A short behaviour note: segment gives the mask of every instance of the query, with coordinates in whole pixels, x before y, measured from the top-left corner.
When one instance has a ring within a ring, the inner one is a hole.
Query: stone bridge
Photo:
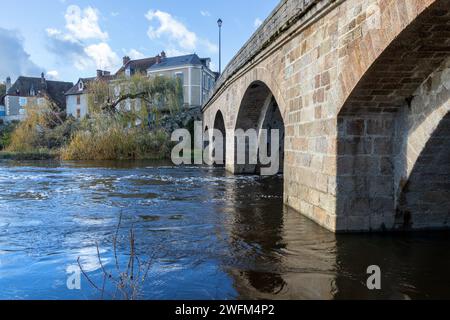
[[[203,108],[204,129],[215,128],[226,134],[226,169],[235,173],[255,173],[255,166],[236,166],[234,131],[238,129],[278,128],[282,130],[282,147],[285,203],[329,230],[340,232],[431,229],[448,228],[450,222],[450,0],[283,0],[228,65],[218,82],[215,92]]]

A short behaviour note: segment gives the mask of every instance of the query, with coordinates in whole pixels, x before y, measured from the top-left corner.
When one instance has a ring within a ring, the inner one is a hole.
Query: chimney
[[[161,54],[161,58],[164,59],[166,58],[166,54],[165,51],[162,51]]]
[[[129,56],[124,56],[123,59],[123,63],[124,67],[128,62],[132,61],[131,60]]]
[[[6,88],[6,93],[7,93],[9,89],[10,89],[12,85],[11,82],[11,78],[8,76],[6,79],[6,84],[5,82]]]
[[[43,90],[47,90],[47,81],[46,81],[44,73],[42,71],[41,76],[41,89]]]
[[[159,54],[155,57],[156,59],[156,64],[159,64],[161,61],[161,57]]]

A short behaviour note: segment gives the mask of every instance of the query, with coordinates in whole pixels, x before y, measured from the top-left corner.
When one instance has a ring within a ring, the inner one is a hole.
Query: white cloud
[[[131,49],[125,54],[128,56],[132,59],[141,59],[145,58],[145,54],[135,49]]]
[[[58,36],[62,34],[63,33],[59,30],[52,28],[47,28],[46,31],[49,36]]]
[[[82,10],[80,7],[72,5],[68,7],[65,15],[66,23],[64,31],[53,28],[46,29],[49,41],[47,46],[62,62],[63,60],[66,65],[68,61],[72,62],[73,66],[79,70],[95,69],[104,69],[111,70],[120,66],[120,60],[117,54],[111,49],[110,45],[106,42],[109,34],[101,29],[99,23],[99,13],[97,9],[89,7]]]
[[[200,13],[201,15],[205,17],[209,17],[211,16],[210,12],[205,10],[201,10]]]
[[[111,48],[107,43],[103,42],[102,43],[90,45],[85,48],[84,50],[87,56],[91,58],[95,63],[97,69],[109,70],[118,66],[120,62],[120,60],[118,56]]]
[[[260,18],[256,18],[254,22],[254,26],[255,28],[259,28],[262,24],[263,22]]]
[[[210,62],[210,69],[213,71],[218,71],[218,68],[214,62]]]
[[[181,56],[189,54],[189,52],[184,51],[176,49],[170,48],[166,50],[165,49],[166,54],[168,57]]]
[[[217,52],[218,50],[217,46],[206,39],[199,38],[196,34],[188,29],[185,25],[170,14],[159,10],[150,10],[145,16],[150,23],[156,22],[156,24],[150,25],[147,33],[150,39],[154,40],[158,39],[162,39],[166,41],[166,46],[171,50],[177,49],[187,51],[193,51],[198,50],[200,45],[209,52]]]
[[[4,29],[0,27],[0,81],[4,81],[8,75],[13,80],[21,75],[30,76],[39,76],[43,70],[36,65],[31,59],[29,54],[24,49],[22,36],[16,31]]]
[[[66,22],[66,28],[75,39],[80,40],[92,39],[103,40],[103,41],[108,39],[108,33],[101,30],[101,29],[98,23],[99,17],[98,10],[91,7],[90,6],[82,10],[81,8],[75,5],[70,5],[67,9],[65,16]]]
[[[115,17],[119,16],[119,12],[112,12],[109,14],[113,17]]]
[[[51,70],[46,73],[46,78],[53,80],[58,80],[59,78],[59,72],[55,70]]]
[[[195,33],[188,30],[185,25],[180,22],[173,17],[168,13],[157,10],[155,11],[150,11],[146,14],[146,18],[151,22],[156,19],[159,22],[160,26],[156,28],[154,26],[150,26],[148,30],[148,36],[152,39],[160,38],[165,35],[174,40],[179,41],[181,46],[185,49],[194,50],[198,41]]]

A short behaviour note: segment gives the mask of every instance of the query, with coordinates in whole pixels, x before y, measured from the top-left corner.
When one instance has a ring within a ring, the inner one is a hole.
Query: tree
[[[4,83],[0,83],[0,96],[6,94],[6,85]]]
[[[179,110],[181,106],[183,93],[181,84],[179,80],[165,77],[160,77],[150,78],[141,74],[136,74],[129,78],[124,77],[108,82],[100,80],[89,83],[89,108],[91,113],[97,113],[106,112],[112,114],[121,114],[129,121],[139,122],[143,124],[149,124],[150,115],[155,115],[162,111],[174,112]]]

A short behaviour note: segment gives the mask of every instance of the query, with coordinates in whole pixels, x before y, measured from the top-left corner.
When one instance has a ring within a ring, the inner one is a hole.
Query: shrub
[[[10,145],[11,141],[12,132],[13,132],[17,124],[18,123],[8,123],[8,124],[0,126],[0,150],[4,150],[5,149]]]
[[[70,142],[66,147],[62,149],[61,156],[63,160],[124,160],[147,159],[160,159],[168,156],[170,149],[170,138],[164,131],[148,131],[148,129],[139,127],[131,127],[123,124],[118,116],[97,115],[91,119],[85,120],[80,129],[73,136]]]
[[[17,125],[11,135],[7,150],[11,152],[34,152],[37,150],[55,150],[60,148],[68,143],[73,133],[78,128],[74,119],[64,119],[65,117],[53,111],[47,106],[27,108],[27,117]]]

